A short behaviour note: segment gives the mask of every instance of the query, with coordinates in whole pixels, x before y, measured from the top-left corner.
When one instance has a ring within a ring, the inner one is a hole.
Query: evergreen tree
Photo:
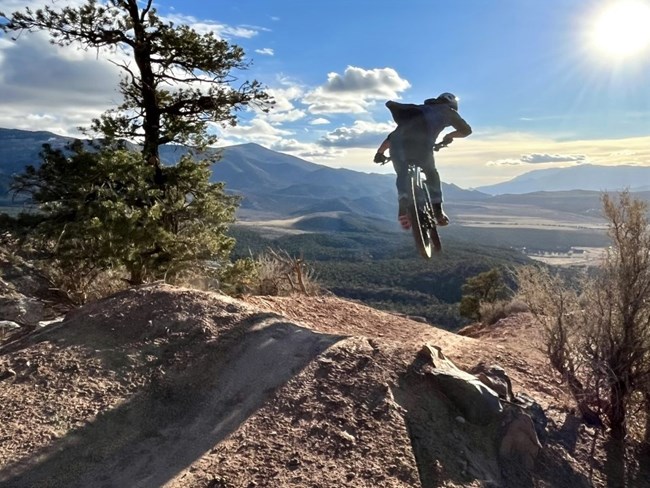
[[[473,277],[467,279],[462,288],[463,295],[460,302],[459,309],[460,316],[475,320],[481,320],[480,307],[481,303],[491,303],[504,298],[508,296],[509,291],[498,268],[493,268],[488,271],[479,274]]]
[[[225,234],[227,225],[233,221],[236,200],[224,193],[223,184],[211,184],[208,162],[196,163],[185,157],[177,166],[163,167],[159,155],[159,146],[169,143],[185,144],[200,150],[216,139],[207,132],[209,122],[236,125],[236,111],[252,103],[267,111],[272,103],[258,81],[246,81],[234,86],[238,80],[232,73],[248,68],[241,48],[217,37],[212,33],[201,34],[187,26],[163,21],[153,7],[153,1],[123,0],[87,1],[81,6],[56,8],[48,6],[34,11],[29,8],[7,15],[0,13],[6,20],[0,27],[4,33],[46,31],[55,45],[97,49],[106,56],[119,50],[130,57],[121,64],[122,78],[119,87],[124,102],[93,121],[90,130],[100,137],[104,145],[98,152],[86,151],[78,142],[66,153],[45,147],[41,168],[30,168],[14,182],[13,189],[30,195],[41,211],[37,218],[23,216],[21,221],[30,226],[32,239],[66,270],[92,275],[98,271],[118,266],[127,269],[130,282],[135,284],[172,275],[210,261],[232,276],[234,270],[250,268],[246,266],[234,266],[226,260],[234,242]],[[129,153],[123,150],[125,140],[137,143],[143,148],[141,154]]]
[[[149,184],[154,169],[142,164],[139,154],[123,150],[104,150],[89,153],[79,141],[68,149],[71,154],[45,146],[42,155],[42,164],[38,167],[29,166],[23,174],[16,176],[13,191],[28,194],[39,209],[39,213],[23,217],[38,248],[48,259],[54,259],[64,272],[82,274],[88,279],[100,270],[125,268],[128,273],[128,281],[135,284],[165,276],[173,278],[179,271],[208,262],[224,267],[235,240],[225,235],[226,226],[234,220],[236,197],[225,195],[223,185],[209,183],[209,163],[195,162],[188,157],[183,158],[177,165],[163,168],[163,174],[168,182],[166,191]]]

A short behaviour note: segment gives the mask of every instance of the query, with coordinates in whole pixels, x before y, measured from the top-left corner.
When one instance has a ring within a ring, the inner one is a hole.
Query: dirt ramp
[[[16,451],[2,450],[4,467],[0,472],[0,485],[16,487],[75,486],[161,486],[217,445],[271,397],[274,392],[341,337],[318,333],[288,322],[274,314],[257,311],[226,297],[158,286],[126,292],[76,311],[63,324],[12,347],[2,355],[3,364],[18,373],[16,378],[0,385],[2,397],[13,400],[14,411],[3,409],[4,421],[0,428],[8,434],[17,432],[30,442],[31,452],[18,458]],[[49,428],[53,422],[64,422],[64,418],[77,424],[60,435],[51,435]],[[31,435],[19,426],[34,423]]]
[[[333,297],[258,298],[247,303],[224,296],[154,284],[120,293],[70,313],[64,322],[0,347],[0,486],[14,487],[319,488],[383,488],[497,486],[586,486],[584,476],[547,448],[523,478],[504,472],[503,455],[518,454],[527,432],[517,427],[504,449],[502,430],[508,425],[484,415],[473,395],[489,401],[482,386],[455,366],[499,359],[514,374],[513,389],[530,376],[525,344],[515,350],[506,342],[485,343]],[[440,350],[453,352],[449,362]]]

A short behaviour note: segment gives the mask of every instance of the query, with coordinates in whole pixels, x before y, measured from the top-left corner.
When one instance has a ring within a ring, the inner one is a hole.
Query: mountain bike
[[[437,253],[442,251],[442,244],[438,232],[433,210],[433,206],[426,182],[426,178],[417,162],[411,160],[408,164],[408,169],[409,185],[410,189],[408,197],[408,212],[410,219],[412,232],[419,254],[426,259],[431,259],[433,252]],[[434,146],[434,151],[437,151],[447,146],[447,144],[439,143]],[[388,157],[384,163],[390,161]]]

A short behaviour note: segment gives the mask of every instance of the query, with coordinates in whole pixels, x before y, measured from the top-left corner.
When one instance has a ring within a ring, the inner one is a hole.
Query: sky
[[[473,128],[472,135],[435,154],[442,180],[467,189],[498,183],[533,170],[584,164],[629,164],[650,166],[650,27],[650,0],[455,0],[451,3],[434,0],[162,0],[153,2],[161,18],[191,26],[199,32],[210,31],[245,50],[250,67],[238,77],[261,82],[277,103],[268,115],[252,109],[240,113],[236,128],[213,127],[221,146],[251,142],[313,162],[368,172],[392,173],[392,168],[371,163],[376,149],[395,125],[384,104],[388,100],[414,104],[448,91],[460,97],[459,112]],[[44,33],[21,33],[16,40],[0,33],[0,127],[30,130],[47,130],[61,135],[80,136],[78,128],[121,101],[117,86],[120,70],[101,53],[51,45]],[[0,0],[0,12],[7,14],[25,7],[80,5],[84,0]]]

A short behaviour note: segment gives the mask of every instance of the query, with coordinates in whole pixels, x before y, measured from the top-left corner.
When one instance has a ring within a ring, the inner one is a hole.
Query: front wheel
[[[430,201],[426,190],[417,185],[415,178],[411,178],[411,200],[409,206],[409,213],[411,221],[411,227],[416,247],[423,258],[430,259],[433,251],[440,251],[441,245],[437,230],[433,222],[432,218]]]

